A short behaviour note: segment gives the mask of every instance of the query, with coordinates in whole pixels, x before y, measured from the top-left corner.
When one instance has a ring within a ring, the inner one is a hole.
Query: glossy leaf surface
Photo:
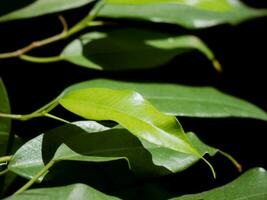
[[[138,93],[130,90],[117,90],[102,88],[90,88],[88,89],[82,89],[66,93],[60,98],[59,102],[63,107],[72,112],[85,118],[95,120],[111,120],[117,122],[136,136],[154,144],[169,148],[173,150],[198,156],[200,156],[196,150],[192,147],[181,126],[175,117],[163,114],[154,107]]]
[[[215,200],[224,200],[228,199],[235,200],[262,200],[267,199],[267,174],[264,168],[255,168],[248,171],[232,182],[224,186],[205,192],[197,194],[189,195],[181,196],[183,197],[174,198],[171,200],[194,200],[198,199],[211,200],[217,199]]]
[[[51,188],[47,188],[33,189],[26,191],[21,194],[9,197],[7,200],[37,200],[35,199],[42,200],[70,200],[74,199],[81,200],[119,200],[119,198],[113,197],[96,190],[93,188],[83,184],[74,184],[72,185],[64,186]]]
[[[51,156],[58,161],[63,160],[90,161],[94,162],[101,161],[109,161],[122,158],[127,159],[130,167],[133,172],[140,175],[162,175],[181,171],[189,167],[199,160],[199,158],[192,155],[182,153],[150,143],[144,140],[139,140],[125,129],[119,127],[109,128],[103,126],[95,122],[87,121],[82,121],[72,124],[68,124],[50,131],[31,140],[17,151],[9,165],[9,169],[18,174],[27,178],[31,178],[44,167],[44,163],[51,160]],[[197,150],[203,155],[207,153],[213,156],[217,151],[217,150],[206,145],[198,139],[196,135],[192,133],[188,133],[188,138]],[[24,149],[30,149],[27,151]]]
[[[89,3],[95,1],[93,0],[56,0],[57,1],[51,0],[23,0],[25,1],[17,0],[11,0],[13,1],[5,0],[1,0],[0,3],[0,22],[8,21],[13,20],[28,18],[39,16],[52,13],[58,12],[83,6]]]
[[[202,117],[244,117],[267,120],[267,115],[265,111],[250,103],[235,97],[230,96],[210,87],[198,87],[184,86],[176,84],[140,83],[135,83],[101,79],[95,79],[97,80],[86,81],[72,86],[66,89],[65,92],[88,88],[95,88],[128,89],[136,91],[144,96],[148,100],[158,109],[162,112],[173,115],[179,116]]]
[[[236,24],[248,19],[261,16],[267,15],[267,11],[251,8],[236,0],[198,0],[194,1],[184,0],[144,0],[146,1],[138,0],[108,0],[106,4],[99,14],[100,17],[117,18],[140,19],[155,22],[177,24],[189,28],[205,28],[225,23]]]
[[[62,59],[81,66],[95,69],[106,70],[118,70],[141,69],[155,67],[164,64],[180,54],[188,51],[194,49],[199,51],[212,61],[215,59],[214,55],[210,49],[198,38],[190,35],[178,36],[154,30],[127,28],[120,28],[122,29],[111,30],[103,32],[93,32],[85,34],[71,42],[63,51],[61,55]]]

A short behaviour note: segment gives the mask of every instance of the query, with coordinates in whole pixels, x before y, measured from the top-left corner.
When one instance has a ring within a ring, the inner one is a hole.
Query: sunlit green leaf
[[[197,37],[188,35],[182,36],[178,36],[154,30],[129,28],[121,28],[119,29],[111,30],[103,32],[92,32],[85,34],[71,42],[63,51],[61,55],[62,59],[81,66],[95,69],[108,70],[120,70],[139,69],[155,67],[164,64],[180,54],[194,49],[199,51],[205,55],[209,59],[213,62],[215,61],[214,53]]]
[[[135,83],[101,79],[97,79],[79,83],[68,88],[67,88],[65,92],[88,88],[100,88],[123,89],[130,89],[139,92],[157,108],[161,111],[171,115],[197,117],[246,117],[264,120],[267,120],[267,116],[266,112],[252,104],[240,99],[231,96],[209,87],[198,87],[184,86],[176,84],[140,83]]]
[[[198,199],[209,200],[229,200],[263,200],[267,199],[267,174],[264,168],[255,168],[248,171],[232,182],[224,186],[205,192],[197,194],[181,196],[181,197],[174,198],[171,200],[194,200]]]
[[[111,161],[117,159],[125,158],[129,163],[130,169],[135,173],[141,175],[162,175],[181,171],[189,167],[199,160],[199,157],[179,152],[150,143],[145,140],[139,140],[125,129],[120,127],[109,128],[92,121],[83,121],[70,124],[68,124],[50,131],[31,140],[15,153],[9,165],[11,171],[27,178],[31,178],[44,167],[44,163],[52,158],[57,161],[68,160],[97,162],[100,161]],[[213,156],[217,150],[204,144],[198,139],[196,135],[192,133],[188,133],[188,138],[196,149],[203,155],[207,153]]]
[[[65,186],[51,188],[47,188],[33,189],[26,191],[21,194],[9,197],[7,200],[37,200],[35,199],[42,200],[69,200],[73,199],[82,200],[119,200],[119,198],[107,195],[101,192],[96,190],[93,188],[83,184],[75,184],[71,185]]]
[[[49,0],[23,0],[25,1],[17,0],[11,0],[13,1],[5,0],[1,0],[0,3],[0,22],[21,19],[34,17],[43,15],[62,11],[79,7],[83,6],[89,3],[95,1],[93,0],[56,0],[57,1]]]
[[[202,28],[209,27],[224,23],[236,24],[251,18],[267,15],[267,11],[258,9],[251,8],[236,0],[198,0],[194,1],[184,0],[144,0],[107,0],[104,8],[100,12],[98,16],[112,18],[121,18],[149,20],[149,21],[176,24],[189,28]]]
[[[117,90],[102,88],[90,88],[88,89],[82,89],[66,93],[59,99],[59,103],[65,108],[70,111],[85,118],[95,120],[111,120],[117,122],[136,136],[154,144],[169,148],[173,150],[198,156],[200,156],[198,152],[192,147],[181,126],[175,117],[163,114],[154,107],[138,93],[130,90]]]

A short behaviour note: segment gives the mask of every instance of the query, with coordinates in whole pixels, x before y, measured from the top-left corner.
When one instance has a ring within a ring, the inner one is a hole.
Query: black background
[[[0,75],[6,85],[10,98],[13,113],[27,114],[48,102],[56,96],[66,87],[74,83],[95,78],[110,78],[122,80],[164,82],[191,85],[207,85],[215,87],[225,92],[247,100],[267,110],[266,79],[266,70],[267,22],[266,17],[248,21],[237,26],[223,25],[202,30],[185,30],[174,25],[158,24],[152,26],[179,34],[186,33],[196,34],[206,42],[214,52],[224,69],[223,73],[219,74],[212,67],[210,62],[198,52],[194,52],[178,57],[166,65],[151,70],[124,72],[110,72],[96,71],[76,66],[65,62],[45,64],[39,64],[29,63],[16,59],[0,60]],[[218,147],[228,152],[238,159],[243,166],[244,170],[258,166],[267,168],[266,153],[266,135],[267,127],[266,122],[250,119],[237,119],[233,118],[221,119],[195,119],[183,117],[179,118],[186,131],[195,131],[203,141],[213,146]],[[218,175],[217,180],[213,179],[207,166],[201,162],[182,173],[171,176],[158,178],[148,178],[137,183],[140,187],[144,184],[149,188],[156,185],[174,193],[199,192],[228,182],[239,175],[231,164],[220,155],[213,158],[208,158],[214,165]],[[56,14],[43,17],[0,24],[0,52],[11,51],[26,45],[32,41],[48,37],[61,31]],[[48,119],[35,119],[28,122],[14,122],[12,131],[17,134],[29,138],[61,124]],[[35,55],[43,55],[50,56],[57,55],[68,41],[61,41],[55,44],[35,50]],[[86,14],[88,8],[69,11],[63,13],[70,25],[74,24]],[[267,1],[245,0],[247,4],[261,8],[267,8]],[[132,26],[147,26],[148,23],[132,22]],[[57,114],[62,116],[68,113],[59,109]],[[143,190],[136,186],[142,195]],[[68,119],[75,119],[71,114]],[[127,21],[120,22],[129,25]]]

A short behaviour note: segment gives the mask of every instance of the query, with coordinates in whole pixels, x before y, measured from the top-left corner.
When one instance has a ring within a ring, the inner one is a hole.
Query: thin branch
[[[14,193],[14,195],[20,194],[21,193],[28,189],[30,187],[42,176],[54,165],[55,161],[53,160],[51,160],[44,168],[35,175],[32,179],[27,182],[24,186]]]
[[[10,170],[8,168],[2,171],[0,171],[0,176],[4,175],[5,174]]]
[[[0,157],[0,163],[7,162],[9,162],[10,161],[12,157],[10,156],[3,156],[5,157]]]
[[[18,50],[12,52],[4,53],[0,54],[0,59],[16,57],[18,57],[36,48],[52,43],[60,40],[65,38],[67,34],[68,30],[68,26],[66,21],[64,17],[60,15],[59,18],[60,21],[62,25],[63,29],[63,31],[59,34],[53,36],[42,40],[36,41],[33,42],[25,47]]]

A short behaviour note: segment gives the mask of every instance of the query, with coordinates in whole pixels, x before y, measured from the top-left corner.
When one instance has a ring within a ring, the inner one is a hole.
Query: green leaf
[[[199,157],[179,152],[150,143],[143,139],[139,140],[125,129],[118,127],[111,128],[105,127],[95,122],[89,121],[82,121],[68,124],[50,131],[31,140],[15,153],[9,165],[9,169],[13,172],[27,178],[31,178],[44,167],[44,163],[48,161],[52,158],[57,161],[67,160],[86,161],[98,162],[99,161],[109,161],[122,158],[127,159],[133,172],[140,175],[153,176],[164,175],[181,171],[189,167],[199,160]],[[203,155],[207,153],[213,156],[218,150],[204,144],[198,139],[196,135],[192,133],[187,133],[188,138],[196,149]]]
[[[267,199],[267,174],[264,168],[255,168],[248,171],[232,182],[224,186],[205,192],[197,194],[181,196],[181,197],[174,198],[171,200],[194,200],[198,199],[209,200],[215,200],[213,199],[220,200],[241,200],[239,199],[246,200],[262,200]]]
[[[192,147],[181,126],[175,117],[163,114],[154,107],[138,93],[130,90],[115,90],[103,88],[91,88],[87,89],[82,89],[66,93],[59,99],[59,103],[66,109],[85,118],[95,120],[111,120],[117,122],[136,136],[154,144],[162,146],[177,151],[197,156],[200,156],[198,152]]]
[[[79,149],[84,155],[79,153],[75,152],[66,145],[71,142],[75,141],[74,136],[75,132],[79,137],[81,133],[84,133],[83,129],[79,129],[78,127],[74,126],[67,128],[64,126],[56,129],[52,130],[45,135],[44,134],[40,135],[24,144],[14,155],[8,165],[9,170],[19,175],[27,178],[31,178],[35,176],[41,169],[43,169],[46,163],[51,160],[57,162],[65,160],[81,161],[94,162],[104,162],[116,160],[120,159],[124,159],[124,157],[101,157],[85,155],[87,150],[81,149],[88,145],[87,143],[83,143],[83,147],[80,142],[75,145],[78,145]],[[81,123],[81,127],[88,131],[93,130],[105,130],[106,128],[93,123],[87,124]],[[44,176],[43,176],[38,180],[41,181]]]
[[[77,8],[85,5],[89,3],[95,1],[93,0],[58,0],[54,1],[44,0],[23,0],[25,1],[17,0],[11,0],[13,1],[5,0],[1,0],[0,5],[0,22],[28,18],[30,18],[47,14],[63,11],[65,10]]]
[[[101,79],[97,79],[76,84],[66,89],[64,93],[87,88],[100,88],[123,89],[130,89],[136,91],[141,94],[157,108],[162,112],[169,114],[178,116],[201,117],[244,117],[267,120],[267,116],[266,112],[252,104],[240,99],[231,96],[209,87],[198,87],[184,86],[176,84],[141,83],[135,83]]]
[[[64,200],[69,199],[69,200],[73,199],[82,200],[119,200],[119,198],[107,195],[99,191],[95,190],[95,189],[84,184],[75,184],[71,185],[65,186],[51,188],[47,188],[33,189],[26,191],[21,194],[12,196],[6,199],[9,200],[37,200],[35,199],[42,200],[46,200],[50,199],[55,200]]]
[[[2,118],[0,116],[0,155],[3,155],[6,151],[10,129],[11,124],[11,120],[10,119]],[[3,82],[1,78],[0,79],[0,113],[10,113],[10,108],[8,96]]]
[[[149,68],[161,65],[168,62],[176,56],[190,50],[196,49],[202,53],[213,62],[215,61],[214,53],[198,38],[190,35],[178,36],[153,30],[130,28],[119,28],[121,29],[110,30],[103,32],[92,32],[85,34],[71,42],[63,51],[61,54],[62,59],[81,66],[95,69],[108,70],[124,70]]]
[[[144,0],[107,0],[106,4],[100,12],[98,16],[102,17],[113,18],[141,19],[155,22],[177,24],[189,28],[205,28],[225,23],[236,24],[248,19],[267,15],[267,11],[259,9],[251,8],[236,0],[198,0],[194,1],[182,0]]]

